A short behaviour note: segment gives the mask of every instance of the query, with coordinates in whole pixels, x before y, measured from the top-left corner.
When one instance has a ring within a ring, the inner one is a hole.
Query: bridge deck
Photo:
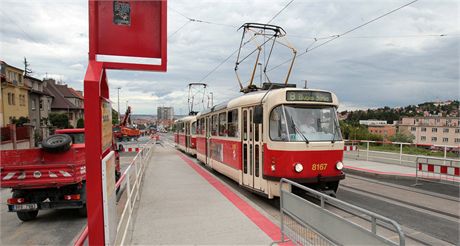
[[[131,244],[151,245],[176,244],[209,244],[213,245],[234,244],[267,245],[280,239],[279,227],[259,211],[249,202],[240,197],[229,187],[218,180],[201,166],[180,152],[168,147],[162,147],[158,145],[153,158],[146,170],[140,198],[140,202],[134,217]]]

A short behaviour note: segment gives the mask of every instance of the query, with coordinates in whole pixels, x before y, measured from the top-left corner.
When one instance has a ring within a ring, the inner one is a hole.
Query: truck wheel
[[[25,222],[28,221],[32,220],[36,218],[38,214],[38,210],[34,210],[34,211],[21,212],[17,212],[17,216],[20,220]]]
[[[84,206],[78,209],[78,212],[81,217],[87,217],[87,210],[86,203]]]
[[[48,152],[64,152],[70,149],[71,143],[72,145],[72,140],[70,136],[66,134],[54,134],[56,135],[52,135],[47,138],[43,140],[42,145],[43,149]]]
[[[83,217],[87,217],[87,213],[86,198],[86,182],[83,182],[82,187],[80,191],[81,200],[83,200],[85,204],[80,208],[78,210],[79,215]]]
[[[38,214],[38,210],[33,210],[35,211],[17,212],[17,217],[22,221],[28,221],[32,220],[36,218]],[[12,197],[15,198],[25,197],[24,196],[24,192],[20,190],[14,190],[13,193]]]

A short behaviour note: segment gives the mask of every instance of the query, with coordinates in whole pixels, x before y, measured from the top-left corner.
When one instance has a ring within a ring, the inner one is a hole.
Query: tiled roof
[[[69,87],[70,88],[68,88],[70,92],[74,94],[75,96],[76,97],[82,100],[84,100],[84,97],[75,90],[74,89]]]
[[[54,97],[54,99],[51,105],[52,110],[53,109],[81,109],[66,99],[64,95],[63,95],[61,91],[69,91],[60,89],[64,86],[55,84],[53,80],[47,80],[47,86],[46,86],[44,91]]]

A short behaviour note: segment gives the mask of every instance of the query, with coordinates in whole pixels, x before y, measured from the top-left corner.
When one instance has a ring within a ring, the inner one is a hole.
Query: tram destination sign
[[[332,97],[331,93],[327,92],[315,91],[287,91],[286,94],[286,100],[289,101],[304,101],[319,102],[323,102],[332,103]]]

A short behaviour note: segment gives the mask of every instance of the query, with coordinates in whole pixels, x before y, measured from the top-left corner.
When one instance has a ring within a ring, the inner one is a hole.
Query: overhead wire
[[[180,31],[181,30],[186,26],[192,22],[190,21],[188,21],[185,23],[168,36],[168,38],[170,38]]]
[[[24,34],[25,37],[38,44],[39,42],[34,38],[27,33],[23,28],[7,15],[4,12],[0,7],[0,11],[2,14],[4,16],[13,24],[17,27],[18,27],[20,31]]]
[[[460,34],[456,35],[441,33],[443,34],[419,34],[399,35],[378,35],[358,36],[352,36],[342,37],[345,38],[349,38],[353,39],[354,38],[359,39],[363,39],[370,38],[368,39],[388,38],[414,38],[435,37],[449,37],[460,36]],[[333,35],[325,37],[310,37],[298,35],[288,35],[291,37],[296,38],[300,38],[316,40],[329,39],[336,36],[338,35]]]
[[[193,22],[209,24],[215,25],[224,26],[235,28],[238,28],[238,26],[227,24],[214,22],[206,20],[196,19],[198,18],[192,18],[184,14],[169,6],[167,7],[169,8],[178,14],[185,18],[191,22]]]
[[[383,14],[366,22],[348,30],[338,35],[334,35],[330,37],[330,39],[315,46],[313,48],[307,49],[303,52],[297,55],[296,56],[295,58],[302,56],[331,42],[345,35],[363,27],[382,18],[391,14],[418,1],[419,0],[414,0],[401,6],[397,8]],[[293,59],[289,59],[275,66],[268,71],[272,71],[292,60]]]
[[[295,0],[292,0],[290,1],[279,11],[266,23],[269,24],[280,14]]]

